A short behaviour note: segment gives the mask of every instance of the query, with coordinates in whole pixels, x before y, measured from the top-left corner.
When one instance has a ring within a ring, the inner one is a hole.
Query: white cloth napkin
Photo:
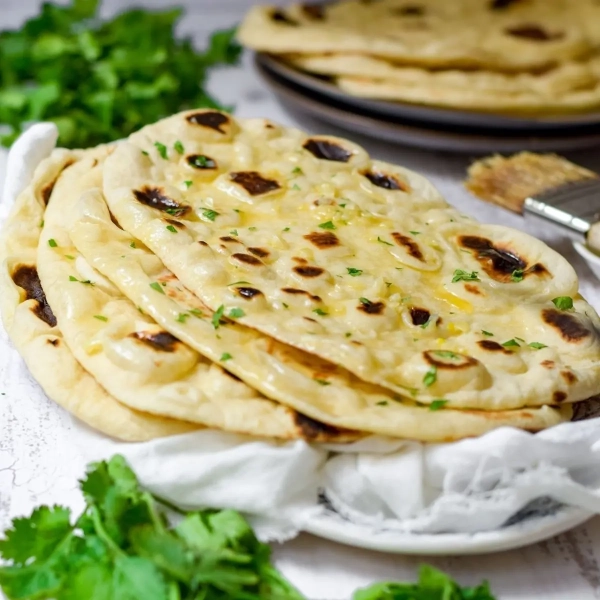
[[[497,529],[533,500],[544,496],[600,514],[600,418],[579,422],[567,423],[535,435],[505,427],[475,439],[448,444],[425,444],[372,437],[348,446],[311,446],[303,442],[276,443],[215,431],[202,431],[141,444],[121,444],[95,433],[79,422],[72,428],[85,459],[96,460],[117,453],[124,454],[149,490],[185,508],[217,507],[238,509],[249,516],[262,539],[283,541],[296,535],[323,507],[318,503],[321,490],[338,512],[357,523],[414,532],[473,532]],[[55,147],[57,130],[50,124],[38,124],[29,129],[15,144],[10,153],[0,215],[4,214],[28,181],[37,163]]]

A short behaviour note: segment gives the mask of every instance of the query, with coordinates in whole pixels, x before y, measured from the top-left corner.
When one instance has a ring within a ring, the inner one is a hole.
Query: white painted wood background
[[[487,577],[500,600],[600,600],[600,516],[585,525],[551,540],[520,550],[476,557],[429,559],[388,555],[345,547],[306,535],[275,549],[278,566],[312,598],[344,599],[350,597],[351,590],[379,579],[414,579],[417,565],[425,560],[449,572],[464,583],[473,583]],[[49,401],[41,405],[32,399],[23,364],[14,351],[0,365],[0,530],[5,529],[11,517],[26,513],[39,503],[61,503],[79,509],[75,483],[85,467],[69,442],[70,419]],[[396,147],[357,138],[377,158],[391,159],[430,176],[451,202],[486,221],[524,227],[521,219],[470,198],[460,185],[470,158]],[[184,4],[188,12],[180,27],[180,33],[194,36],[200,45],[211,30],[235,24],[251,4],[251,0],[145,0],[137,2],[105,0],[102,11],[108,15],[132,3],[154,8]],[[246,57],[242,68],[225,70],[215,74],[210,85],[223,101],[235,103],[239,116],[265,116],[287,123],[298,123],[279,106],[257,76]],[[600,286],[557,229],[549,227],[542,232],[536,232],[573,262],[580,273],[583,294],[600,309]],[[39,0],[0,0],[0,29],[19,26],[23,19],[37,13]],[[578,162],[600,170],[600,150],[571,156]],[[300,124],[307,129],[335,132],[332,128],[304,119]],[[5,154],[0,153],[0,182],[3,176]],[[6,334],[0,330],[0,346],[6,342]],[[9,383],[15,392],[4,395]]]

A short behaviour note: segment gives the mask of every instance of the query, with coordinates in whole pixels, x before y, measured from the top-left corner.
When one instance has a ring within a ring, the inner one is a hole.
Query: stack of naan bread
[[[250,11],[240,29],[239,38],[243,44],[255,50],[277,54],[302,70],[334,78],[340,88],[352,95],[420,104],[483,111],[510,113],[549,113],[592,110],[600,107],[600,4],[595,0],[342,0],[317,4],[297,4],[287,8],[257,6]]]
[[[143,440],[204,427],[270,438],[347,442],[372,433],[425,441],[454,441],[509,424],[534,432],[572,418],[572,404],[600,393],[600,320],[579,293],[577,275],[563,257],[529,235],[504,227],[480,224],[449,206],[428,180],[404,168],[371,159],[362,147],[343,139],[309,134],[261,119],[244,120],[210,109],[184,112],[148,126],[118,144],[81,151],[55,150],[37,169],[29,186],[19,197],[0,237],[0,304],[5,327],[35,377],[50,397],[93,427],[122,440]]]

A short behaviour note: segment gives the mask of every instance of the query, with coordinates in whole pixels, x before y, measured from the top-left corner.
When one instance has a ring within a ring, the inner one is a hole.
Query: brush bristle
[[[537,154],[523,152],[509,157],[503,157],[498,155],[479,160],[471,165],[465,185],[473,194],[484,200],[501,206],[515,212],[522,213],[524,201],[527,198],[567,183],[594,178],[598,178],[598,174],[577,165],[559,156],[552,154]]]

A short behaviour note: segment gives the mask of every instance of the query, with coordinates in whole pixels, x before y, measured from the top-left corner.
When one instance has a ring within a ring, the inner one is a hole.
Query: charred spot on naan
[[[195,169],[202,170],[216,170],[218,167],[216,160],[205,155],[201,154],[194,154],[186,156],[186,163]]]
[[[26,294],[26,300],[33,300],[37,302],[31,311],[41,320],[52,327],[57,326],[57,320],[47,300],[38,275],[37,270],[34,266],[28,265],[19,265],[10,276],[16,285],[24,290]]]
[[[205,111],[199,111],[187,116],[186,119],[189,123],[208,128],[223,134],[227,132],[226,126],[231,127],[231,120],[229,116],[218,111],[212,110],[207,110]]]
[[[325,11],[325,7],[319,4],[302,4],[301,9],[304,15],[308,18],[312,20],[325,20],[326,15]]]
[[[179,229],[184,229],[186,228],[185,224],[181,222],[174,219],[165,219],[165,222]]]
[[[469,368],[475,366],[480,362],[473,357],[447,350],[429,350],[422,353],[427,363],[439,369],[444,369],[455,370]]]
[[[578,380],[577,376],[571,371],[565,370],[564,370],[560,372],[561,377],[567,382],[565,383],[567,383],[571,385],[575,384]]]
[[[492,10],[503,10],[508,8],[514,5],[519,3],[523,3],[523,0],[491,0],[488,7]]]
[[[563,339],[568,342],[576,343],[587,337],[591,336],[592,332],[587,328],[573,315],[564,311],[560,311],[555,309],[542,309],[542,318],[544,322],[556,329]]]
[[[406,192],[410,192],[410,187],[396,176],[373,170],[367,170],[360,173],[365,177],[374,185],[381,188],[389,190],[398,190]]]
[[[335,247],[340,245],[340,241],[334,233],[330,232],[313,232],[304,236],[304,240],[305,238],[318,248],[321,249],[327,249]]]
[[[293,411],[293,419],[298,428],[301,438],[313,442],[352,441],[364,437],[364,434],[354,431],[335,427],[313,419],[296,411]]]
[[[512,354],[512,352],[497,342],[490,340],[481,340],[477,342],[478,346],[484,350],[495,352],[501,352],[505,354]]]
[[[552,32],[548,31],[539,25],[534,23],[528,23],[507,28],[504,31],[506,35],[512,36],[517,38],[540,42],[544,42],[558,40],[564,38],[565,33],[560,31]]]
[[[484,295],[480,288],[476,285],[467,283],[463,285],[466,291],[475,295]]]
[[[52,345],[53,347],[57,347],[60,345],[60,341],[59,338],[47,338],[46,341],[46,343]]]
[[[249,287],[235,287],[235,293],[246,300],[250,300],[256,297],[262,296],[263,292],[255,288]]]
[[[251,196],[263,195],[280,189],[281,187],[278,181],[262,176],[258,171],[241,171],[230,173],[230,180],[239,185],[247,191]]]
[[[279,9],[275,9],[271,12],[270,17],[274,22],[290,26],[298,26],[299,24],[298,22],[292,19],[287,15],[286,15],[284,11]]]
[[[285,287],[287,288],[282,288],[282,292],[292,295],[304,295],[310,299],[316,302],[321,302],[322,300],[320,296],[311,294],[311,293],[305,290],[289,287]]]
[[[174,352],[180,342],[176,337],[165,331],[154,332],[142,331],[136,331],[129,336],[151,347],[156,350],[164,352]]]
[[[555,367],[555,361],[546,359],[539,364],[545,368],[550,369],[556,368]]]
[[[133,190],[133,194],[137,201],[145,205],[169,214],[173,216],[181,217],[187,214],[191,211],[191,207],[187,205],[182,204],[167,196],[164,190],[160,187],[147,185],[138,190]]]
[[[413,325],[418,326],[422,326],[429,322],[431,315],[429,310],[417,307],[412,307],[409,309],[411,318]]]
[[[40,191],[41,197],[45,205],[47,206],[50,200],[52,193],[57,181],[64,171],[74,164],[77,161],[74,159],[68,159],[65,163],[57,175],[50,181],[43,186]]]
[[[270,253],[267,249],[256,247],[251,247],[247,249],[250,253],[257,257],[262,258],[267,258],[270,254]]]
[[[353,152],[349,150],[336,141],[331,141],[326,139],[314,138],[310,138],[303,143],[303,148],[309,152],[318,159],[337,162],[341,162],[345,163],[349,161],[353,154]]]
[[[356,308],[360,311],[365,313],[369,315],[378,315],[382,314],[385,308],[385,303],[381,301],[377,301],[373,302],[364,298],[361,298],[359,303]]]
[[[562,391],[555,391],[553,394],[553,401],[555,404],[559,404],[564,402],[567,399],[568,395],[566,392]]]
[[[424,263],[424,257],[418,243],[414,239],[403,234],[399,232],[392,232],[391,235],[397,245],[405,248],[409,255],[418,260]]]
[[[393,13],[402,16],[412,17],[419,16],[424,16],[426,13],[426,8],[420,5],[405,5],[398,8],[391,9]]]
[[[326,271],[322,268],[317,266],[305,265],[300,266],[293,267],[293,271],[302,277],[309,278],[314,278],[321,275]]]
[[[254,266],[264,266],[263,262],[254,256],[250,254],[240,253],[235,253],[231,255],[231,259],[245,265]]]

